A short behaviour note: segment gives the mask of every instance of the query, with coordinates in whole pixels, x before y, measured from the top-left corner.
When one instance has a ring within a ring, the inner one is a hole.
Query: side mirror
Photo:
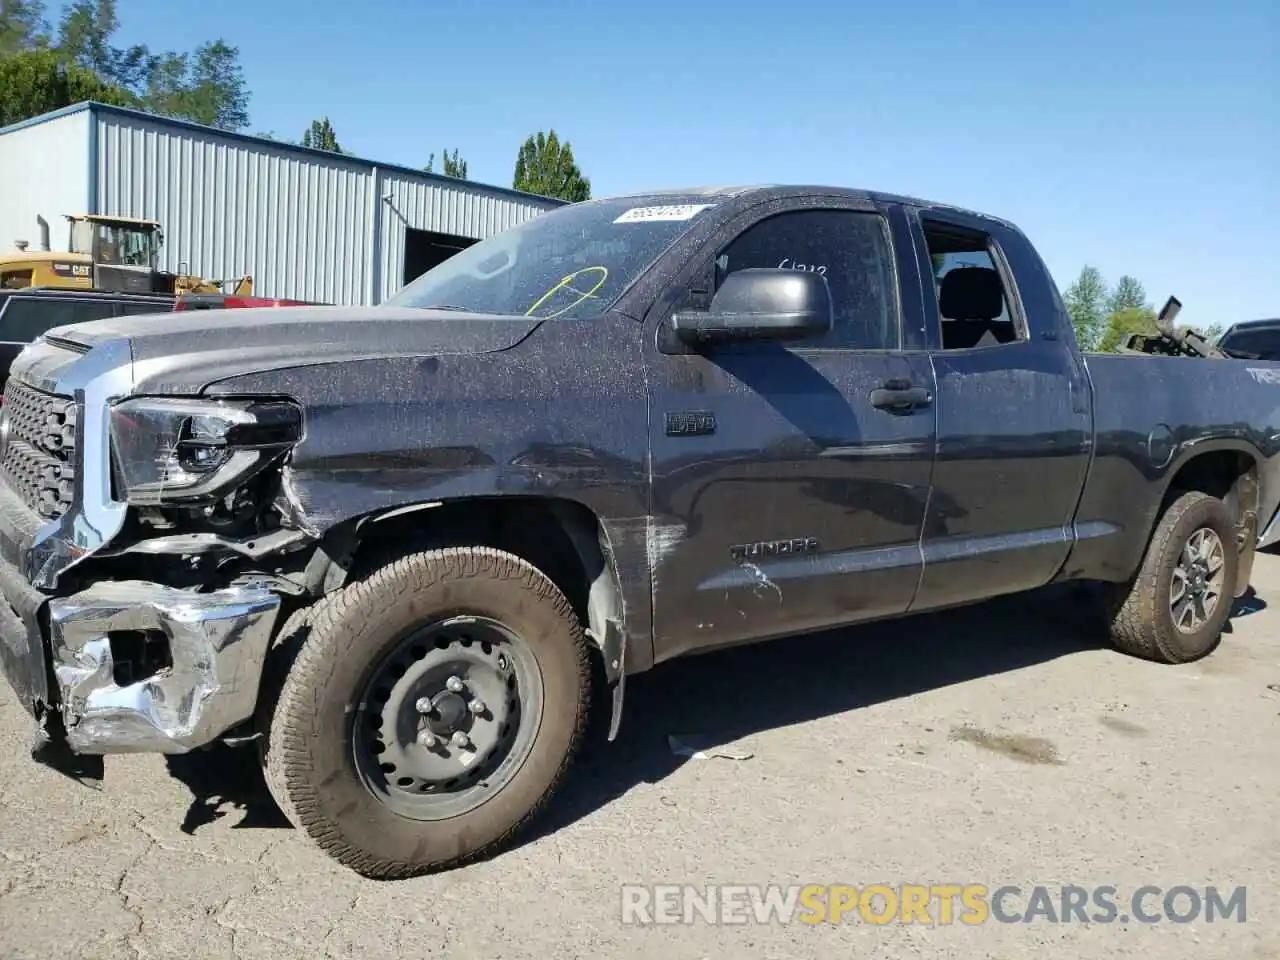
[[[825,333],[831,330],[833,322],[833,306],[826,277],[816,273],[774,268],[749,268],[730,273],[714,296],[708,311],[676,313],[672,319],[673,330],[680,340],[694,344],[748,340],[795,340]]]

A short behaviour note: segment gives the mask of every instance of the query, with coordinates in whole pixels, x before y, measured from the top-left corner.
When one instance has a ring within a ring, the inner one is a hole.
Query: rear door
[[[912,600],[921,571],[919,540],[926,509],[934,441],[932,369],[922,341],[917,268],[902,210],[846,198],[810,199],[762,203],[729,223],[676,281],[676,288],[649,317],[650,408],[653,500],[648,552],[654,587],[655,657],[665,659],[685,651],[824,627],[850,620],[902,613]],[[814,271],[828,278],[835,309],[835,328],[826,336],[798,342],[719,345],[695,351],[669,337],[670,315],[679,308],[705,304],[725,275],[752,266]],[[917,401],[895,405],[916,390]]]
[[[913,609],[923,609],[1041,586],[1057,574],[1073,543],[1073,519],[1091,454],[1092,432],[1086,374],[1051,277],[1026,239],[994,220],[926,210],[916,222],[918,245],[936,279],[923,290],[930,318],[928,330],[937,389],[938,441],[931,500],[923,537],[924,573]]]

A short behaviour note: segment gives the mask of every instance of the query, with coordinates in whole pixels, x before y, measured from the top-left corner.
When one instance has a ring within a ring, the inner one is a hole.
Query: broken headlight
[[[112,455],[119,497],[134,505],[208,501],[225,495],[278,458],[301,438],[301,409],[285,400],[220,400],[164,398],[141,398],[117,404],[111,411]]]

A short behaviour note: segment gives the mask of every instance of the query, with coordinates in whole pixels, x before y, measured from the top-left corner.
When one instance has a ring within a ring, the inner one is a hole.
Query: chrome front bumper
[[[70,750],[79,754],[142,752],[182,753],[210,743],[253,714],[268,646],[279,609],[279,597],[262,587],[234,587],[200,594],[142,581],[102,581],[70,596],[54,597],[62,576],[117,536],[128,508],[112,496],[108,421],[110,401],[131,395],[133,384],[132,350],[127,340],[108,340],[85,352],[61,342],[56,329],[25,349],[14,362],[9,375],[36,389],[76,401],[78,409],[76,445],[78,466],[71,508],[58,519],[43,523],[8,486],[0,482],[0,669],[25,707],[42,725],[59,718]],[[163,655],[136,663],[129,653],[141,638]]]
[[[255,708],[264,661],[279,608],[279,597],[264,588],[236,587],[200,594],[140,581],[98,582],[80,593],[49,601],[49,643],[67,744],[75,753],[96,754],[144,752],[183,753],[211,742],[232,727],[250,717]],[[112,643],[137,632],[149,633],[168,651],[170,664],[135,682],[117,685]]]

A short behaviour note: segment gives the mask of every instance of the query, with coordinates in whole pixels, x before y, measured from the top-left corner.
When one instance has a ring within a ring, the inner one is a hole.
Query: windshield
[[[153,260],[153,239],[150,231],[138,227],[100,223],[96,225],[98,240],[98,254],[100,262],[109,265],[144,267],[151,267]]]
[[[591,200],[542,214],[462,251],[415,279],[386,303],[403,307],[445,307],[481,313],[549,318],[563,316],[590,318],[602,313],[710,204],[703,198],[673,197]]]

